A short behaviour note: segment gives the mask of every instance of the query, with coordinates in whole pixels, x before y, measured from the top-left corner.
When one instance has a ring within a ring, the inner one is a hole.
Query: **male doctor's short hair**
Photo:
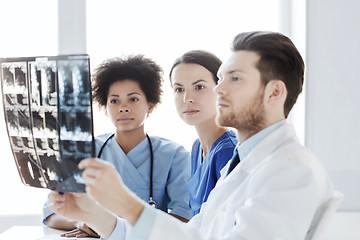
[[[155,106],[160,103],[162,94],[163,70],[159,65],[152,60],[141,55],[135,55],[122,58],[115,58],[106,60],[99,65],[95,70],[92,78],[93,86],[93,99],[98,103],[99,107],[105,107],[107,102],[107,97],[110,86],[114,83],[118,81],[131,80],[137,82],[146,96],[147,102],[151,103]]]
[[[249,32],[241,33],[234,38],[232,46],[232,51],[238,51],[243,50],[256,52],[260,57],[257,67],[261,75],[261,79],[265,87],[265,85],[272,80],[280,80],[284,82],[286,86],[288,94],[284,106],[284,112],[286,119],[289,113],[296,101],[300,93],[301,93],[304,80],[304,62],[300,54],[295,46],[289,38],[280,33],[270,32],[260,32]]]

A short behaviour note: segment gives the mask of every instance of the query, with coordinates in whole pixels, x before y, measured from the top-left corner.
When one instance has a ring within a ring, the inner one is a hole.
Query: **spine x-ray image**
[[[17,167],[22,181],[25,185],[42,188],[47,188],[64,192],[84,192],[84,185],[81,176],[81,172],[77,166],[82,159],[94,156],[94,145],[91,89],[89,55],[68,55],[66,56],[17,58],[6,58],[0,59],[1,68],[1,84],[4,113],[9,140]]]

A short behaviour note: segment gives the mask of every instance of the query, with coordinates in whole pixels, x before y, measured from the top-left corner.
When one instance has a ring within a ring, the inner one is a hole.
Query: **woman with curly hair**
[[[137,55],[126,58],[118,58],[106,60],[96,68],[93,77],[93,98],[109,117],[115,128],[115,132],[99,136],[95,138],[97,158],[105,160],[113,164],[122,178],[127,187],[139,197],[153,206],[183,221],[187,221],[191,216],[191,211],[189,207],[189,198],[186,187],[190,177],[190,157],[185,148],[169,140],[160,137],[147,135],[144,128],[145,121],[159,103],[162,92],[162,68],[153,61],[141,55]],[[74,231],[63,236],[83,236],[92,235],[91,229],[84,224],[68,220],[58,214],[54,214],[48,209],[46,204],[44,208],[44,221],[47,226],[68,230],[79,228]],[[117,225],[125,225],[124,221],[119,217]]]

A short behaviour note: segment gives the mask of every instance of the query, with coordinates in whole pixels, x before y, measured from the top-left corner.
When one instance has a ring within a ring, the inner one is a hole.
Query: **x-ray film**
[[[64,192],[84,192],[85,187],[81,177],[82,172],[77,166],[82,159],[94,156],[94,145],[91,89],[89,55],[68,55],[66,56],[19,58],[6,58],[0,59],[1,69],[1,85],[5,120],[10,143],[18,171],[22,181],[26,185],[41,188],[47,188]]]

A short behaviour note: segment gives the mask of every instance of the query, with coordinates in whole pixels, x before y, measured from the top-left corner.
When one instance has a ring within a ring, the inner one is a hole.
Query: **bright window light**
[[[240,32],[260,30],[279,31],[279,1],[258,0],[252,1],[227,0],[223,1],[201,0],[168,1],[164,0],[147,1],[149,0],[127,1],[108,0],[104,1],[87,1],[87,51],[91,58],[91,64],[94,69],[100,62],[108,58],[132,54],[142,54],[153,59],[163,67],[165,75],[164,92],[162,103],[151,115],[144,125],[148,133],[170,139],[181,144],[190,151],[192,144],[197,137],[195,129],[185,124],[178,116],[173,101],[173,92],[170,86],[168,74],[174,60],[189,50],[200,49],[206,50],[215,54],[224,61],[230,53],[230,45],[234,37]],[[115,131],[112,125],[103,112],[99,112],[95,111],[95,133],[98,134]]]
[[[163,67],[165,75],[163,102],[152,114],[146,123],[146,129],[149,134],[161,136],[177,142],[183,145],[189,150],[196,137],[196,133],[193,127],[188,126],[177,116],[168,77],[169,69],[175,59],[187,51],[195,49],[201,49],[211,51],[224,61],[230,53],[230,44],[235,35],[241,32],[259,30],[280,31],[279,23],[280,13],[279,0],[226,0],[222,1],[208,0],[194,0],[174,1],[158,0],[152,1],[146,0],[130,1],[105,0],[101,1],[86,1],[87,27],[87,52],[90,56],[92,69],[107,58],[132,54],[142,54],[153,59]],[[2,34],[0,40],[0,57],[18,57],[48,55],[57,55],[58,44],[57,39],[57,0],[13,0],[0,2],[1,11],[0,18]],[[0,215],[15,214],[41,214],[42,207],[49,190],[26,187],[21,183],[11,152],[7,136],[3,112],[1,108],[0,115],[0,138],[1,150],[0,171],[1,193]],[[114,131],[111,124],[103,112],[99,112],[94,108],[94,117],[95,135]],[[2,103],[0,98],[0,104],[2,109]]]
[[[34,0],[30,1],[24,0],[13,0],[9,1],[0,1],[0,7],[1,11],[0,18],[1,27],[0,48],[0,58],[6,57],[45,56],[57,54],[57,2],[53,0]],[[3,112],[2,100],[0,97],[0,104],[1,108],[0,115],[0,142],[1,150],[0,171],[1,193],[0,215],[19,214],[39,214],[42,210],[42,206],[47,197],[48,191],[44,189],[39,189],[27,187],[22,184],[10,149]]]

